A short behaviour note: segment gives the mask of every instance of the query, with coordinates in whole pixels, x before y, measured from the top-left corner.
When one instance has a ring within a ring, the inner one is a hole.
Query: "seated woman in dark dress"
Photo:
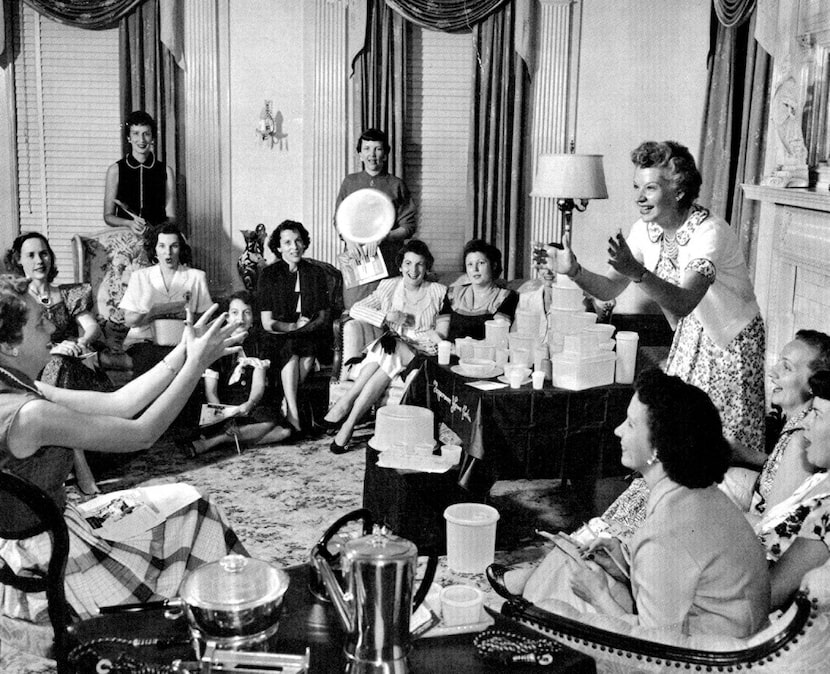
[[[459,337],[471,337],[475,339],[485,339],[485,322],[495,318],[512,324],[519,299],[517,292],[495,285],[502,272],[502,255],[498,248],[480,239],[473,239],[465,245],[463,254],[468,283],[451,286],[448,291],[447,302],[441,311],[442,319],[449,315],[449,329],[447,339],[452,340]]]
[[[330,301],[325,273],[321,268],[302,258],[310,243],[309,233],[301,223],[285,219],[269,237],[268,247],[279,259],[261,271],[258,285],[257,300],[261,324],[266,334],[262,337],[263,356],[271,361],[273,371],[279,371],[285,405],[285,416],[297,435],[301,433],[298,400],[298,390],[313,367],[316,355],[328,344],[331,330]]]

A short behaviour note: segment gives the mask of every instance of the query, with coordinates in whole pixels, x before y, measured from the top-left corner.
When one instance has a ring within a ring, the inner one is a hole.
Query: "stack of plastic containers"
[[[573,390],[579,390],[613,383],[615,366],[614,342],[612,338],[614,326],[596,324],[596,313],[584,311],[582,290],[567,277],[558,275],[556,284],[552,287],[550,308],[548,314],[548,336],[551,358],[552,383],[558,387]]]

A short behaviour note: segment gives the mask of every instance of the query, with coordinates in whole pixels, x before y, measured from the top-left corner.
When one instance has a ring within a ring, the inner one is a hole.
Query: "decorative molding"
[[[741,186],[747,199],[769,203],[825,212],[830,212],[830,192],[818,192],[813,189],[803,188],[786,188],[763,186],[748,184],[742,184]],[[830,228],[830,221],[826,224]]]
[[[187,67],[183,72],[184,92],[184,140],[185,154],[183,168],[186,190],[186,222],[191,244],[194,250],[195,266],[206,272],[212,294],[225,294],[233,285],[235,266],[229,263],[232,249],[225,223],[230,227],[229,219],[223,216],[223,185],[227,188],[227,172],[223,172],[220,144],[204,142],[206,138],[222,138],[225,133],[222,123],[223,117],[227,117],[227,100],[222,95],[220,84],[220,8],[227,10],[227,0],[187,0],[185,10],[185,56]]]
[[[305,133],[305,151],[309,159],[304,165],[304,182],[306,186],[303,209],[309,230],[314,232],[314,258],[335,263],[342,246],[333,224],[334,206],[339,185],[349,169],[350,151],[348,133],[350,125],[347,121],[351,98],[349,74],[349,65],[343,57],[347,52],[349,3],[326,0],[315,0],[314,4],[309,3],[304,10],[315,13],[306,34],[308,47],[306,62],[310,65],[305,88],[311,92],[305,107],[308,123]]]
[[[575,41],[574,19],[571,0],[542,0],[539,14],[537,68],[533,78],[533,103],[534,117],[531,146],[531,176],[535,176],[537,158],[541,154],[566,152],[573,133],[574,115],[570,105],[576,97],[575,84],[576,78],[572,68],[577,58],[579,45]],[[562,217],[553,198],[531,198],[531,241],[557,241],[562,237]]]

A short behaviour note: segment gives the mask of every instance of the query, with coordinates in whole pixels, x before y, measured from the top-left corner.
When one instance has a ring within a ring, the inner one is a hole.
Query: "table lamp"
[[[531,197],[556,198],[559,210],[563,213],[565,234],[571,235],[572,210],[584,211],[589,199],[604,199],[608,198],[601,155],[569,154],[542,154],[538,158]]]

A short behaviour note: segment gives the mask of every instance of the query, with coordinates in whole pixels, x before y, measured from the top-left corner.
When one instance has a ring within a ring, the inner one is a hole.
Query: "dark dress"
[[[297,311],[298,299],[300,300],[302,315],[308,317],[315,325],[310,324],[290,334],[263,333],[261,341],[261,356],[270,359],[272,376],[293,356],[305,357],[318,355],[322,349],[330,345],[331,320],[319,321],[320,313],[331,309],[330,300],[325,272],[318,266],[306,260],[300,260],[296,271],[292,272],[284,261],[278,260],[261,271],[259,276],[256,312],[271,311],[273,319],[284,322],[296,322],[301,314]],[[300,291],[296,291],[298,276]]]
[[[109,391],[115,387],[103,371],[98,368],[88,368],[80,358],[53,354],[39,376],[39,381],[61,388],[77,390],[86,390]],[[46,307],[45,313],[56,328],[52,338],[54,345],[66,340],[76,340],[78,335],[77,315],[93,312],[92,288],[88,283],[62,285],[58,287],[62,301]]]
[[[497,314],[503,314],[513,321],[519,298],[518,294],[512,290],[494,287],[488,302],[480,307],[473,307],[471,303],[472,292],[470,285],[457,285],[449,288],[445,304],[441,311],[442,315],[450,314],[450,325],[447,339],[451,341],[463,337],[469,337],[479,340],[485,338],[485,323]]]
[[[130,153],[118,161],[119,180],[116,198],[122,202],[134,213],[145,219],[148,224],[153,226],[161,224],[167,220],[166,208],[167,196],[167,173],[165,164],[157,159],[152,152],[146,163],[141,164]],[[116,216],[124,218],[132,217],[116,205]]]
[[[252,385],[253,375],[255,368],[253,364],[244,364],[241,369],[240,376],[231,384],[231,379],[237,368],[237,364],[241,358],[259,358],[259,339],[255,332],[244,340],[241,354],[230,354],[219,359],[208,368],[218,374],[217,389],[217,395],[220,403],[230,405],[240,405],[246,403],[249,399]],[[233,422],[238,425],[242,425],[274,421],[273,414],[267,410],[261,401],[248,415],[234,417]]]

